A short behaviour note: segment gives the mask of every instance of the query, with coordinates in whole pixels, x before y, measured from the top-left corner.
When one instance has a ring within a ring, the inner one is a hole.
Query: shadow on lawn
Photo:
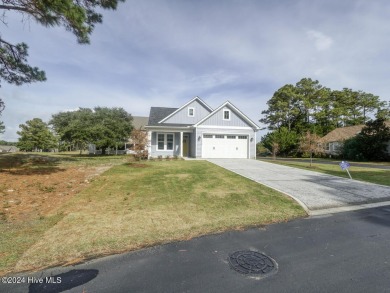
[[[0,172],[5,172],[12,175],[45,175],[57,172],[63,171],[63,169],[59,168],[59,164],[64,161],[71,161],[75,160],[71,158],[55,157],[42,154],[19,154],[0,154]]]

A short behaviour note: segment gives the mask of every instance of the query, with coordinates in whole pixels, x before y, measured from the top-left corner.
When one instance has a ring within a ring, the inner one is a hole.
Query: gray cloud
[[[333,89],[348,87],[374,93],[386,100],[390,90],[388,79],[389,58],[388,53],[390,45],[388,20],[390,5],[388,1],[360,1],[354,0],[340,1],[273,1],[269,0],[259,1],[149,1],[129,0],[116,11],[104,12],[103,24],[97,26],[91,38],[91,45],[78,45],[74,36],[61,28],[44,28],[31,21],[21,22],[20,14],[7,13],[8,26],[1,25],[2,37],[13,42],[28,42],[30,49],[29,63],[46,70],[48,82],[18,87],[2,84],[0,95],[6,102],[7,107],[1,118],[7,127],[4,139],[15,139],[18,125],[36,116],[48,121],[51,114],[68,109],[99,106],[122,107],[134,115],[148,115],[150,106],[178,107],[198,94],[213,108],[228,99],[255,121],[259,119],[267,101],[277,89],[287,83],[295,83],[305,76],[318,79],[320,83]]]

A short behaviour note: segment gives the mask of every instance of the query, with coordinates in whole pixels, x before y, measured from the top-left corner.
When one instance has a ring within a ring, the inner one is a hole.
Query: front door
[[[188,157],[189,155],[188,150],[189,152],[189,135],[184,135],[183,138],[183,156]]]

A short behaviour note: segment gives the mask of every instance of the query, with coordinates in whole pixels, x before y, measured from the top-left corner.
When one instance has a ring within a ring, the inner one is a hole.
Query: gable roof
[[[181,107],[176,109],[176,110],[165,117],[160,121],[158,122],[162,123],[187,106],[192,103],[192,102],[197,101],[212,113],[213,109],[205,103],[202,99],[197,96],[185,104]]]
[[[134,129],[145,130],[145,125],[149,124],[148,123],[149,117],[137,116],[133,116],[133,120],[132,122]]]
[[[236,107],[231,103],[232,102],[227,101],[213,111],[208,115],[202,119],[197,123],[193,126],[198,126],[215,114],[221,109],[226,106],[229,106],[236,114],[250,125],[255,129],[258,130],[261,128],[248,117],[244,114]]]
[[[362,129],[365,125],[354,125],[356,126],[352,126],[337,128],[333,130],[319,140],[323,141],[321,142],[332,142],[343,141],[350,138],[355,136],[359,133],[360,133]]]
[[[151,107],[150,111],[149,118],[147,126],[161,126],[161,124],[159,124],[160,121],[177,110],[179,108],[175,108],[157,107]]]
[[[330,132],[326,135],[320,139],[320,141],[325,143],[330,142],[336,142],[343,141],[350,138],[355,136],[360,133],[363,128],[366,125],[362,124],[360,125],[351,126],[345,127],[337,128]],[[389,128],[390,126],[390,121],[385,121],[385,123]]]
[[[18,152],[19,150],[20,149],[15,146],[4,145],[0,145],[0,152]]]

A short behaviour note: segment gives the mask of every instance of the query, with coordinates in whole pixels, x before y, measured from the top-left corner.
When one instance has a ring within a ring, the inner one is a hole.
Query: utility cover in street
[[[277,271],[277,265],[275,261],[269,257],[262,253],[254,251],[248,251],[237,251],[230,255],[228,259],[231,267],[238,272],[244,274],[254,274],[267,275]]]

